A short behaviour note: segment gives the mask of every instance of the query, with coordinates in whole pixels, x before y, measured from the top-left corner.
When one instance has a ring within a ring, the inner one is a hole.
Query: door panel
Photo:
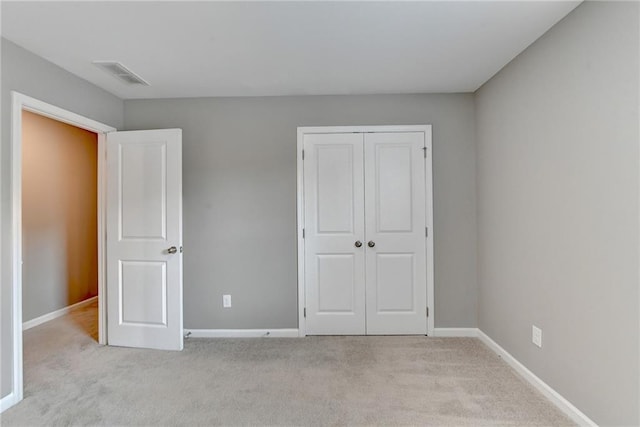
[[[167,291],[166,262],[160,262],[148,261],[144,262],[136,261],[120,261],[120,298],[119,303],[122,307],[119,322],[124,325],[148,325],[167,326]]]
[[[382,253],[378,251],[374,254],[376,261],[376,280],[377,284],[376,295],[376,313],[400,313],[413,312],[415,306],[414,295],[415,279],[414,268],[414,254],[410,253]],[[411,275],[406,273],[411,271]]]
[[[354,213],[354,155],[360,155],[360,153],[355,153],[352,145],[333,145],[316,146],[312,148],[311,156],[315,155],[317,200],[316,208],[317,222],[317,235],[340,233],[353,234],[355,222]]]
[[[120,225],[121,239],[157,239],[166,240],[166,143],[140,143],[133,145],[118,145],[118,160],[120,164],[120,183],[122,187],[119,193],[121,210]]]
[[[317,254],[318,308],[318,315],[337,313],[342,313],[355,314],[356,309],[355,304],[354,292],[357,287],[355,271],[355,258],[353,254]]]
[[[307,327],[307,335],[365,334],[364,253],[364,247],[356,248],[353,243],[364,238],[363,134],[308,134],[304,136],[305,166],[304,170],[305,216],[305,268]]]
[[[424,132],[404,132],[400,133],[366,133],[364,142],[365,180],[366,241],[376,244],[366,249],[366,334],[426,334],[427,329],[426,308],[426,278],[425,201]]]
[[[183,345],[182,282],[182,184],[181,129],[166,130],[115,132],[107,135],[107,257],[108,345],[181,350]]]
[[[411,146],[404,144],[391,144],[387,143],[375,145],[375,164],[366,164],[366,168],[375,168],[375,202],[376,218],[375,228],[378,233],[411,232],[413,225],[412,219],[413,211],[412,206],[413,202],[412,189],[413,185],[412,154]]]

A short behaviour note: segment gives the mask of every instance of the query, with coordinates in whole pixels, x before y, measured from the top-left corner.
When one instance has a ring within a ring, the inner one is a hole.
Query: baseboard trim
[[[580,426],[591,427],[597,427],[597,424],[556,391],[527,368],[520,362],[481,330],[478,330],[478,338],[486,345],[498,355],[520,375],[540,392],[565,414]]]
[[[432,337],[478,337],[478,328],[434,328]]]
[[[68,313],[73,310],[90,304],[97,300],[99,297],[95,296],[55,311],[41,316],[23,323],[23,331],[37,326],[54,319],[62,316]]]
[[[185,337],[196,338],[252,338],[265,337],[288,338],[298,337],[299,329],[185,329],[184,331]]]
[[[16,398],[15,393],[12,392],[6,396],[1,399],[0,400],[0,413],[1,413],[18,403],[17,399]]]

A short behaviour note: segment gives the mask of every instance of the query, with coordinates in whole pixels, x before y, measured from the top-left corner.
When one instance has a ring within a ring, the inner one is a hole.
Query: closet
[[[406,127],[338,128],[299,128],[299,143],[302,147],[302,243],[301,260],[304,321],[307,335],[357,335],[426,334],[428,325],[427,282],[432,276],[432,253],[429,236],[432,208],[430,143],[431,139],[430,126]]]

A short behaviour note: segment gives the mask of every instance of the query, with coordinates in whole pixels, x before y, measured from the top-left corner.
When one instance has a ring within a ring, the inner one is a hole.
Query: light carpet
[[[1,415],[2,426],[45,425],[421,425],[446,426],[557,426],[574,424],[476,338],[380,337],[323,337],[238,339],[187,339],[182,353],[99,346],[95,340],[96,307],[92,306],[26,331],[24,335],[25,400]]]

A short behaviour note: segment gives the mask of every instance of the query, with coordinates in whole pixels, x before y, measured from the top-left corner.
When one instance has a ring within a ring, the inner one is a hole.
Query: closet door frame
[[[305,250],[304,227],[305,222],[304,211],[305,202],[304,197],[304,165],[303,152],[305,135],[310,134],[350,133],[405,132],[423,132],[426,150],[425,161],[425,221],[428,231],[425,241],[426,249],[426,258],[427,278],[426,282],[427,296],[427,313],[425,313],[427,325],[427,336],[433,336],[435,311],[434,302],[434,249],[433,238],[434,234],[433,221],[433,187],[432,164],[432,125],[396,125],[392,126],[339,126],[297,127],[297,255],[298,277],[298,333],[300,337],[306,336],[306,315]]]

